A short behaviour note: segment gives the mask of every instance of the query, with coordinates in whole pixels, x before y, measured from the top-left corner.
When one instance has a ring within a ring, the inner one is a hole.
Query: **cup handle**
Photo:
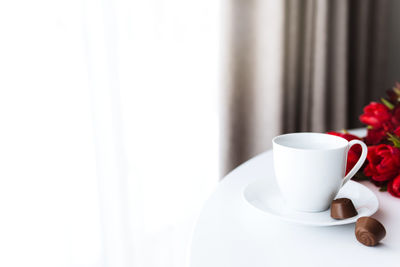
[[[352,146],[357,144],[361,145],[362,149],[362,151],[361,155],[359,159],[355,165],[344,178],[342,182],[341,187],[343,187],[357,172],[362,166],[367,156],[368,149],[365,143],[359,140],[350,140],[348,146],[348,152]]]

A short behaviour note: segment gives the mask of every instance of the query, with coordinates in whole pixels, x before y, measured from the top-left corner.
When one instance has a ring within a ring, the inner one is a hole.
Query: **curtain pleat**
[[[328,42],[329,48],[327,52],[327,74],[327,97],[325,100],[327,111],[325,115],[325,121],[327,122],[326,129],[340,129],[346,126],[348,122],[347,118],[348,110],[347,84],[348,76],[348,68],[347,59],[349,54],[348,51],[348,21],[349,23],[348,5],[347,0],[329,1],[328,36]]]
[[[285,42],[285,66],[283,71],[285,96],[283,110],[285,119],[283,132],[306,131],[322,131],[346,126],[347,100],[346,86],[347,76],[346,65],[347,51],[347,1],[306,0],[308,1],[286,0],[286,7],[287,11]]]
[[[380,1],[368,0],[356,0],[354,1],[349,1],[349,26],[348,45],[349,49],[348,64],[348,82],[347,89],[349,102],[347,115],[349,120],[348,127],[357,127],[361,126],[358,117],[365,105],[372,100],[378,100],[384,93],[387,88],[384,87],[384,79],[387,66],[387,59],[388,15],[388,1],[384,0]]]
[[[314,1],[313,2],[314,15],[315,17],[313,32],[309,42],[313,47],[313,59],[312,57],[313,64],[312,73],[310,79],[312,80],[311,91],[311,111],[308,115],[311,119],[311,123],[310,127],[295,130],[308,131],[324,131],[326,128],[326,118],[325,120],[326,108],[325,101],[327,98],[327,86],[326,82],[327,76],[327,54],[328,48],[327,31],[328,13],[327,0]],[[301,108],[307,108],[306,106]]]
[[[249,134],[250,128],[249,122],[251,107],[251,102],[254,97],[253,93],[254,83],[254,56],[255,46],[254,21],[256,9],[255,6],[255,0],[239,0],[230,2],[228,15],[231,25],[228,34],[228,49],[226,57],[226,69],[227,73],[225,81],[227,90],[223,90],[221,95],[222,107],[221,112],[222,116],[221,121],[222,126],[221,129],[221,159],[225,164],[224,168],[230,170],[245,160],[248,154],[249,143],[251,138]]]
[[[300,53],[300,57],[296,56],[302,48],[301,41],[302,37],[300,29],[303,28],[302,21],[303,6],[297,1],[292,1],[288,0],[286,3],[285,14],[288,14],[285,18],[285,33],[284,52],[286,56],[283,58],[284,62],[284,69],[285,69],[283,81],[283,104],[286,108],[282,110],[283,114],[283,126],[285,131],[293,131],[298,120],[296,112],[297,101],[299,98],[298,90],[301,73],[296,70],[298,69],[304,53]],[[303,114],[303,110],[298,114]]]

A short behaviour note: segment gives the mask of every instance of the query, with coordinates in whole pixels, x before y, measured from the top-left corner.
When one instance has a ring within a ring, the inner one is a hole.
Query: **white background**
[[[77,1],[26,1],[0,1],[0,266],[185,266],[187,248],[193,223],[203,203],[218,181],[218,103],[220,44],[220,3],[216,1],[153,0],[149,1]]]

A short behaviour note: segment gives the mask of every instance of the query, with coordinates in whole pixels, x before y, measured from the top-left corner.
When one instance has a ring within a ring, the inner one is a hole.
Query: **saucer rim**
[[[244,201],[254,209],[261,213],[269,215],[287,222],[295,223],[297,224],[311,226],[319,226],[323,227],[343,225],[355,223],[358,218],[365,216],[370,216],[376,213],[379,208],[379,201],[377,197],[373,191],[366,186],[358,182],[351,180],[347,183],[354,184],[357,186],[364,187],[364,189],[368,190],[373,197],[374,202],[376,203],[375,207],[371,209],[371,210],[368,214],[361,216],[357,215],[353,217],[341,220],[326,222],[325,223],[319,222],[314,222],[306,221],[299,219],[295,219],[264,210],[259,208],[249,201],[245,194],[247,189],[252,185],[262,182],[262,179],[258,179],[246,185],[242,191],[242,197]],[[301,213],[308,214],[307,212],[295,211]],[[321,212],[327,212],[326,211]],[[314,212],[317,213],[319,212]]]

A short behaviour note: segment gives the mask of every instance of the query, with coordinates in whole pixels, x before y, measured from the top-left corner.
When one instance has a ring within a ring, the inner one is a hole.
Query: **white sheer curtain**
[[[220,27],[221,3],[217,1],[152,0],[148,1],[103,0],[39,1],[16,0],[0,3],[0,235],[0,266],[187,266],[187,253],[192,227],[201,206],[218,181],[218,116],[217,112],[221,32]]]

